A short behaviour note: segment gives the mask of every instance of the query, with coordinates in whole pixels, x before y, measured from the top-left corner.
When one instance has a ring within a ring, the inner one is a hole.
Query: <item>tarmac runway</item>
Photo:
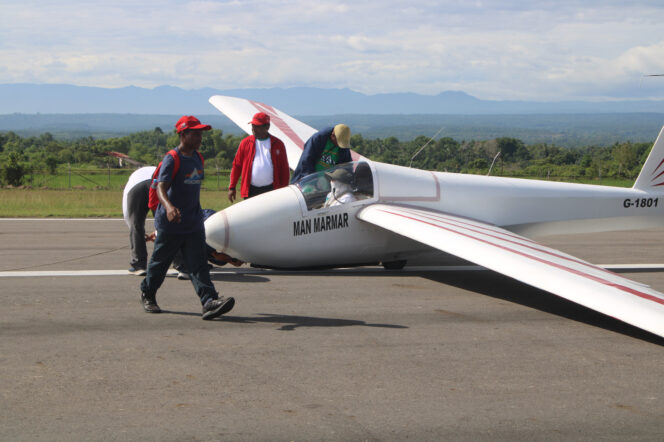
[[[439,268],[388,272],[376,267],[316,272],[287,272],[216,267],[212,278],[223,295],[236,297],[235,309],[216,321],[201,321],[201,307],[189,282],[168,278],[157,295],[164,314],[146,315],[139,302],[139,277],[126,275],[129,260],[128,229],[122,220],[0,220],[0,395],[0,440],[244,440],[248,441],[379,440],[664,440],[664,339],[489,271]],[[655,264],[663,262],[664,229],[540,238],[542,243],[598,264]],[[664,292],[664,272],[631,272],[624,275]]]

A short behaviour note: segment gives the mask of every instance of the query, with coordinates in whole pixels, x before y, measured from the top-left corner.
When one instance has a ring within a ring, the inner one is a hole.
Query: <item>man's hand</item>
[[[172,223],[181,223],[181,215],[179,209],[172,204],[168,198],[167,191],[172,183],[169,182],[159,182],[157,185],[157,195],[159,198],[160,202],[165,209],[168,221]]]
[[[231,203],[233,203],[236,197],[236,189],[229,189],[228,194],[228,198]]]
[[[237,267],[242,266],[243,262],[237,259],[233,258],[228,255],[224,253],[213,251],[215,252],[211,252],[211,255],[215,260],[229,263]]]
[[[173,223],[180,223],[181,221],[181,216],[180,212],[178,208],[172,205],[171,205],[166,209],[167,211],[167,218],[169,222]]]
[[[157,232],[155,230],[154,232],[147,234],[145,234],[145,241],[148,242],[155,241]]]

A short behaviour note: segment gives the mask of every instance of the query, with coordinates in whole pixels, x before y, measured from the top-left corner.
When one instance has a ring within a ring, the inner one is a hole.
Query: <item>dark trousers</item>
[[[159,232],[156,239],[154,249],[147,268],[147,274],[141,284],[141,290],[147,295],[155,295],[162,284],[171,263],[178,251],[182,252],[184,263],[190,274],[192,284],[203,305],[209,300],[217,299],[218,295],[211,280],[207,263],[207,254],[204,230],[185,234],[178,234]]]
[[[274,189],[272,184],[269,184],[271,185],[259,187],[251,185],[250,184],[249,195],[246,199],[268,192]]]

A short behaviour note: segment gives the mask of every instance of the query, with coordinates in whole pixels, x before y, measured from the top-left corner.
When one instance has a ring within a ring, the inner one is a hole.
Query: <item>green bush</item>
[[[4,183],[14,186],[20,186],[23,182],[26,172],[26,168],[19,162],[20,156],[17,152],[10,152],[7,162],[2,169],[2,179]]]

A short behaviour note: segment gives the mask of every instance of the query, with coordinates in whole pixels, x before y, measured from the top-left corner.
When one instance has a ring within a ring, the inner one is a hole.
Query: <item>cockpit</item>
[[[374,194],[374,184],[371,168],[366,161],[345,163],[326,170],[305,176],[296,183],[297,188],[302,192],[308,210],[312,210],[348,204],[357,201],[373,198]]]

